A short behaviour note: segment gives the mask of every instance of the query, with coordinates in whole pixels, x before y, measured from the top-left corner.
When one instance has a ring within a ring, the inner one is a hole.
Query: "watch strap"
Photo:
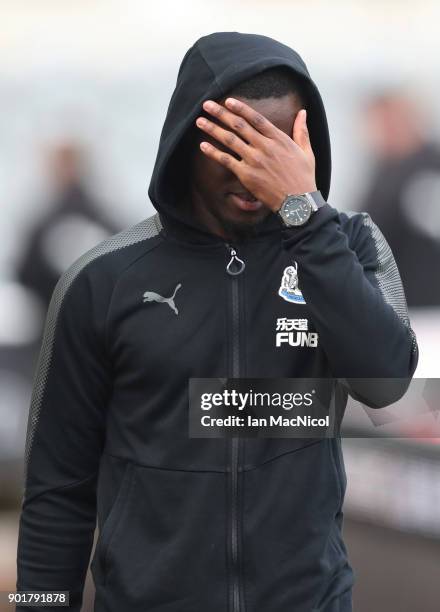
[[[316,212],[317,210],[327,204],[326,200],[323,197],[320,191],[316,189],[316,191],[304,193],[305,194],[300,194],[306,197],[310,203],[312,207],[312,210]]]

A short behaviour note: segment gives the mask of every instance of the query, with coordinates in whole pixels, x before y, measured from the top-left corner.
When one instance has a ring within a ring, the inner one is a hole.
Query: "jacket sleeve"
[[[96,519],[96,496],[97,474],[104,441],[106,408],[111,388],[110,367],[106,360],[102,324],[104,318],[93,295],[96,289],[84,269],[77,272],[74,265],[63,274],[54,289],[46,317],[43,337],[34,377],[26,436],[24,483],[17,549],[17,590],[64,590],[70,592],[70,610],[80,612],[84,584],[93,542]],[[50,608],[46,606],[35,608],[23,604],[15,608],[19,612]]]
[[[343,228],[342,215],[328,203],[315,213],[305,226],[282,229],[282,244],[298,266],[298,282],[319,336],[319,341],[327,356],[333,376],[346,387],[351,396],[371,407],[379,408],[397,401],[406,392],[418,361],[418,348],[415,335],[410,325],[405,296],[400,277],[392,252],[383,235],[367,213],[359,213],[346,224],[352,227],[347,233]]]

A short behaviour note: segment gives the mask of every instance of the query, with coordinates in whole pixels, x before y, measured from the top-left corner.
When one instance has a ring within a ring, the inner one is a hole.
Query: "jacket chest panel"
[[[297,264],[288,259],[285,252],[276,244],[262,244],[237,250],[238,256],[244,260],[245,268],[241,274],[232,276],[225,271],[231,255],[226,248],[199,253],[176,252],[162,253],[159,261],[135,266],[120,281],[115,289],[111,312],[113,334],[110,342],[116,378],[126,383],[133,382],[133,376],[141,377],[150,384],[160,384],[178,376],[179,380],[195,377],[234,376],[290,376],[315,375],[322,364],[323,356],[319,346],[319,338],[299,286]],[[234,370],[233,359],[241,361],[239,369]]]
[[[204,266],[190,269],[186,266],[165,267],[162,263],[160,268],[142,277],[134,276],[123,283],[131,286],[130,290],[121,284],[119,290],[118,310],[113,313],[115,320],[112,350],[116,373],[122,375],[135,371],[148,382],[158,384],[165,378],[217,375],[225,370],[221,367],[225,359],[223,354],[226,329],[225,287],[216,278],[216,274],[203,272]]]
[[[246,253],[241,255],[246,262],[245,271],[239,276],[239,309],[242,314],[241,322],[242,330],[241,334],[243,359],[242,377],[321,376],[327,369],[326,357],[320,346],[319,337],[311,316],[311,311],[301,291],[300,274],[300,264],[293,259],[280,247],[262,244]]]

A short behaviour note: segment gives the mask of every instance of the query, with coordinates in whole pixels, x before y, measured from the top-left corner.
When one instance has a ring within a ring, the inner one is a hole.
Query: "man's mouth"
[[[231,192],[227,194],[230,198],[232,202],[236,205],[242,210],[249,211],[255,211],[259,209],[263,206],[262,202],[258,200],[249,192],[245,192]]]

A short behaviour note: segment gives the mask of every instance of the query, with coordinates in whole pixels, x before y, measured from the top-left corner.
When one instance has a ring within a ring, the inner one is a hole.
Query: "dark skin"
[[[315,161],[308,133],[305,113],[301,108],[301,101],[295,94],[290,93],[283,97],[255,100],[239,97],[204,101],[201,115],[195,120],[198,131],[193,155],[190,195],[192,209],[199,221],[213,233],[225,239],[234,239],[238,236],[251,232],[253,228],[272,212],[277,212],[286,195],[316,190],[315,173]],[[257,210],[242,210],[228,193],[248,191],[262,203]],[[200,118],[206,120],[203,125]]]

